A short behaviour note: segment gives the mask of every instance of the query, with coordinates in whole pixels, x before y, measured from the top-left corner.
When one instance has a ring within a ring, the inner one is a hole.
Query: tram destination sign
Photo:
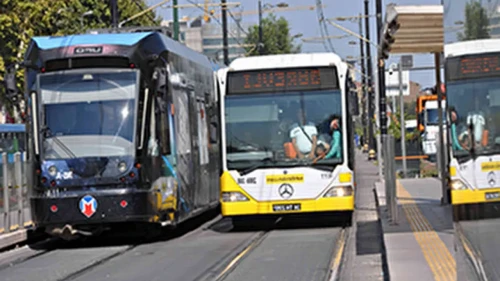
[[[486,54],[471,55],[453,58],[448,59],[447,64],[446,70],[447,74],[447,80],[455,80],[470,79],[488,77],[496,77],[500,76],[500,53],[490,53]]]
[[[228,95],[237,94],[266,93],[278,92],[314,90],[339,89],[336,67],[316,67],[312,68],[293,68],[266,70],[241,71],[228,73]]]

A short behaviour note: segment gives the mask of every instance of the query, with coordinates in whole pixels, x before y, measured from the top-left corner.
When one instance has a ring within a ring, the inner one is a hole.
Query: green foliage
[[[88,29],[111,27],[111,13],[108,1],[94,0],[33,0],[29,1],[9,0],[0,0],[0,84],[2,84],[6,66],[22,60],[30,39],[35,36],[63,35],[83,33]],[[119,22],[147,9],[147,4],[142,0],[118,0]],[[126,26],[154,26],[159,25],[160,21],[153,12],[149,12],[123,25]],[[16,74],[19,88],[23,89],[23,72],[20,68]],[[0,101],[6,102],[3,87],[0,87]],[[81,17],[86,11],[93,11],[92,15]]]
[[[288,21],[285,18],[281,17],[277,20],[275,15],[271,14],[267,17],[262,19],[263,41],[263,48],[262,46],[263,55],[276,54],[282,54],[299,53],[301,50],[301,45],[293,45],[293,39],[290,33],[290,29]],[[244,43],[254,45],[246,48],[247,53],[251,56],[259,55],[258,48],[257,48],[259,41],[259,25],[254,25],[249,28],[249,33]]]
[[[392,135],[393,135],[396,140],[401,139],[401,127],[399,123],[400,123],[400,113],[399,111],[395,113],[394,114],[394,118],[399,122],[394,122],[393,118],[391,118],[391,123],[388,128],[388,133]],[[406,141],[411,141],[416,140],[420,137],[420,133],[417,128],[412,132],[406,132],[405,137]],[[411,112],[407,113],[406,111],[405,114],[405,120],[413,119],[412,114]]]
[[[421,160],[420,165],[420,176],[424,178],[427,177],[436,177],[439,175],[437,167],[438,166],[434,163],[429,162],[424,160]]]
[[[490,38],[488,28],[489,22],[486,11],[479,2],[473,1],[467,3],[465,7],[465,21],[464,25],[465,29],[463,33],[457,33],[458,40],[463,41],[481,39],[485,39]]]

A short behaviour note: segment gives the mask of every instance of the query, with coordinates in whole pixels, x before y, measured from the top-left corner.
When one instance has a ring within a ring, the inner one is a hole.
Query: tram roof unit
[[[84,34],[61,36],[53,36],[33,37],[24,58],[29,60],[35,56],[35,60],[47,61],[51,60],[90,57],[125,57],[131,59],[133,57],[140,60],[150,55],[159,55],[164,52],[169,52],[180,56],[186,59],[213,69],[213,63],[204,55],[195,51],[180,43],[157,31],[151,32],[110,33]],[[78,47],[95,47],[98,46],[103,46],[102,53],[95,53],[77,54],[73,51]],[[36,56],[36,52],[41,53]]]
[[[237,58],[229,65],[230,71],[258,70],[263,69],[291,68],[298,67],[312,67],[331,66],[335,66],[341,71],[347,70],[347,64],[337,55],[333,53],[328,53],[311,53],[289,54],[272,55]]]
[[[445,58],[468,55],[487,53],[500,52],[500,39],[482,39],[480,40],[475,40],[465,41],[447,44],[444,45],[444,54]]]

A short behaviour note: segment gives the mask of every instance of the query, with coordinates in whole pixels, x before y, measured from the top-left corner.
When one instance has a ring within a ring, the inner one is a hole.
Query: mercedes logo
[[[278,193],[279,191],[279,194],[282,198],[287,199],[291,197],[294,191],[293,187],[289,184],[282,184],[279,188]]]
[[[489,172],[487,176],[488,182],[491,187],[494,187],[496,183],[495,177],[496,179],[496,177],[494,172]]]

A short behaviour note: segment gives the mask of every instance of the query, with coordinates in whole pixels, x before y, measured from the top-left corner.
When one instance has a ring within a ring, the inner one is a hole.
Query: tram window
[[[167,155],[171,154],[170,135],[169,119],[170,115],[168,114],[168,110],[166,107],[166,103],[162,102],[157,102],[159,103],[155,103],[157,107],[162,107],[157,110],[158,114],[156,120],[160,122],[156,122],[157,126],[157,130],[160,141],[162,154]]]

